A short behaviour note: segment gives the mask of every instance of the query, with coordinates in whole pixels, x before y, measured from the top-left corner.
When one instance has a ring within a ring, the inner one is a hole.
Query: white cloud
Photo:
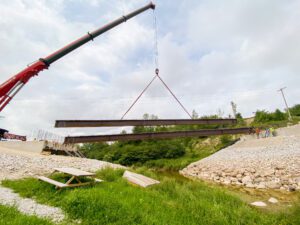
[[[159,32],[159,55],[161,76],[189,110],[196,109],[200,115],[216,113],[219,108],[225,111],[225,115],[231,114],[230,103],[233,99],[238,105],[238,109],[248,117],[257,109],[272,110],[276,108],[284,109],[281,96],[275,91],[282,86],[288,86],[287,97],[290,104],[296,104],[300,96],[299,85],[300,32],[298,28],[300,17],[298,1],[233,1],[182,1],[176,8],[173,1],[157,1]],[[153,40],[152,15],[148,13],[122,25],[79,49],[52,65],[49,70],[32,79],[5,110],[3,114],[7,118],[0,120],[2,126],[14,132],[25,133],[37,128],[52,130],[62,134],[75,133],[116,132],[120,129],[92,129],[56,130],[52,129],[55,119],[119,119],[135,98],[155,74],[152,56]],[[82,35],[98,27],[100,17],[101,22],[108,21],[120,15],[124,9],[128,12],[143,5],[139,0],[130,1],[123,6],[121,1],[108,2],[104,1],[30,1],[13,0],[0,2],[0,74],[1,82],[20,70],[29,62],[44,56]],[[163,118],[188,117],[157,79],[129,114],[127,118],[139,118],[146,112],[156,114]],[[86,5],[95,13],[98,8],[105,12],[104,6],[108,8],[107,13],[98,15],[92,20],[86,15],[81,14],[81,10],[69,11],[79,3]],[[68,16],[73,14],[77,16],[75,21]]]

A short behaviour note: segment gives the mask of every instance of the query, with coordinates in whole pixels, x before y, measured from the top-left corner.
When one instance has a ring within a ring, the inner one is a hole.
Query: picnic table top
[[[79,177],[80,176],[94,176],[95,174],[96,173],[92,173],[84,171],[74,168],[71,168],[66,167],[62,168],[54,168],[54,170],[60,172],[68,174]]]

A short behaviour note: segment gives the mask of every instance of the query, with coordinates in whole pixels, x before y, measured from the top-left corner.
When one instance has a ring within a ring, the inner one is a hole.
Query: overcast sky
[[[284,103],[278,89],[286,86],[286,96],[289,104],[293,105],[300,102],[300,60],[300,0],[232,0],[228,1],[200,0],[156,0],[157,14],[160,75],[191,113],[193,109],[200,115],[216,114],[218,110],[224,111],[224,118],[231,114],[230,102],[234,101],[244,117],[252,116],[257,109],[273,110],[277,108],[284,110]],[[15,133],[28,134],[34,129],[43,129],[64,135],[118,132],[118,129],[76,129],[70,130],[53,128],[55,119],[119,119],[135,98],[154,76],[154,43],[153,12],[150,10],[108,32],[51,65],[48,71],[44,71],[30,81],[1,114],[0,126]],[[147,0],[24,0],[0,0],[0,84],[37,59],[46,56],[77,38],[130,11],[148,4]],[[157,79],[128,115],[126,119],[141,118],[144,113],[154,114],[162,118],[189,118]]]

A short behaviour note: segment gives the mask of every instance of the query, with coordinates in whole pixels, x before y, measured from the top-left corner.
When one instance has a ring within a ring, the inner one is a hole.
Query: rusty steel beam
[[[99,142],[122,141],[139,140],[162,139],[178,138],[185,137],[202,137],[215,135],[232,134],[248,134],[253,132],[253,128],[249,127],[244,128],[222,129],[209,129],[203,130],[185,131],[165,132],[151,133],[129,134],[102,135],[90,136],[70,136],[65,138],[65,144],[76,143],[86,143]]]
[[[211,124],[229,125],[236,124],[238,120],[234,119],[158,119],[156,120],[57,120],[55,124],[56,129],[57,128],[80,127],[102,127],[125,126],[150,126],[171,125],[213,125]]]

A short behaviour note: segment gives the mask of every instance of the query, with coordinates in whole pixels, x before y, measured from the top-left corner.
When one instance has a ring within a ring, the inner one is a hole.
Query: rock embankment
[[[180,172],[183,176],[198,178],[208,180],[227,185],[235,185],[244,186],[249,188],[266,189],[278,189],[292,191],[300,189],[300,124],[292,127],[281,129],[278,132],[281,136],[258,139],[251,137],[246,138],[233,145],[197,162],[191,164]]]
[[[53,169],[59,167],[72,167],[92,172],[106,167],[119,168],[123,167],[119,165],[97,160],[82,158],[59,156],[52,155],[48,156],[43,155],[12,150],[10,149],[0,148],[0,181],[4,179],[17,179],[25,177],[43,175],[53,172]]]

